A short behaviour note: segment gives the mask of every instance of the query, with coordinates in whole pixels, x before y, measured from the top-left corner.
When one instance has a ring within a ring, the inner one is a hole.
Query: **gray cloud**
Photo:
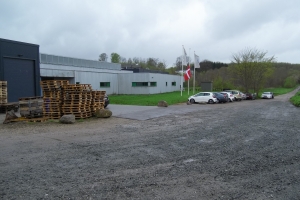
[[[270,55],[275,55],[280,62],[300,63],[299,51],[300,17],[297,9],[300,5],[297,0],[278,1],[280,0],[244,1],[234,0],[226,1],[220,0],[212,1],[204,0],[200,1],[196,0],[174,1],[169,0],[163,1],[154,0],[150,1],[120,0],[109,1],[103,0],[99,1],[95,0],[82,1],[78,0],[51,1],[41,0],[12,0],[1,2],[0,13],[0,37],[7,39],[39,44],[41,52],[45,53],[96,60],[100,54],[104,52],[108,54],[115,52],[126,58],[140,57],[145,58],[153,57],[165,62],[170,67],[182,53],[182,44],[191,55],[194,51],[200,56],[200,60],[207,59],[214,61],[230,62],[232,54],[237,52],[247,47],[253,47],[268,51]]]

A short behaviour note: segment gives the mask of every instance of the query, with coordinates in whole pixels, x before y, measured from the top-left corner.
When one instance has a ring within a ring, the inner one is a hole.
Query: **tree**
[[[107,54],[106,53],[102,53],[101,55],[100,53],[99,60],[100,61],[107,61]]]
[[[127,59],[123,57],[120,56],[120,62],[123,63],[127,63]]]
[[[136,57],[135,57],[131,60],[133,60],[134,64],[139,64],[140,63],[140,59]]]
[[[287,88],[291,88],[296,86],[297,84],[297,78],[299,77],[295,76],[290,76],[286,78],[284,83],[284,87]]]
[[[162,62],[158,62],[157,68],[162,71],[165,71],[166,67],[166,65],[164,61]]]
[[[119,54],[115,53],[111,53],[111,62],[114,63],[120,63],[121,56]]]
[[[233,55],[233,59],[231,68],[231,72],[233,73],[235,79],[239,81],[240,84],[244,89],[247,93],[249,89],[253,89],[257,94],[260,89],[264,87],[264,83],[266,82],[267,78],[271,76],[273,71],[272,65],[275,61],[274,56],[266,57],[267,52],[258,50],[254,48],[247,48]]]
[[[129,58],[127,62],[129,65],[133,64],[133,62],[131,58]]]
[[[176,69],[179,70],[183,69],[182,68],[182,57],[180,56],[181,57],[177,57],[175,65],[176,65]]]
[[[176,63],[175,63],[177,70],[181,70],[182,68],[182,63],[183,59],[182,58],[184,57],[180,56],[176,58]],[[191,63],[191,59],[188,55],[186,58],[186,62]]]

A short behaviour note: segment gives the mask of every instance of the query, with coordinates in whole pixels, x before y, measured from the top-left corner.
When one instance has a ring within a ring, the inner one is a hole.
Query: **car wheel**
[[[274,96],[272,96],[272,99],[274,99]]]
[[[194,99],[190,99],[190,103],[193,103],[191,104],[195,103],[195,100]]]
[[[209,104],[213,104],[214,102],[211,98],[208,102]]]

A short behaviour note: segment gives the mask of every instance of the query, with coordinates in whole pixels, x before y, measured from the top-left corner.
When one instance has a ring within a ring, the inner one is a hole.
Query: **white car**
[[[201,92],[199,93],[198,93],[194,95],[189,97],[188,100],[189,102],[194,103],[204,102],[211,103],[217,103],[218,101],[216,97],[213,92]]]
[[[221,94],[225,93],[229,96],[228,97],[229,102],[233,102],[235,99],[234,95],[230,92],[223,91],[219,93],[221,93]]]
[[[246,94],[242,92],[240,92],[241,96],[242,96],[242,100],[246,100]]]
[[[262,99],[273,99],[274,98],[274,94],[271,92],[263,92],[261,96]]]
[[[235,101],[241,101],[242,100],[242,96],[240,91],[236,90],[225,90],[225,92],[229,92],[233,94]]]

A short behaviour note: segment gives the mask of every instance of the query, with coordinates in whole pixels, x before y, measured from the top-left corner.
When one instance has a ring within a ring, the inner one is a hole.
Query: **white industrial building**
[[[181,83],[181,77],[178,75],[173,75],[147,72],[137,73],[133,73],[133,71],[121,70],[121,64],[81,59],[59,56],[44,54],[40,54],[40,74],[41,80],[69,80],[70,83],[75,84],[91,84],[94,90],[105,90],[107,94],[152,94],[179,91]]]

